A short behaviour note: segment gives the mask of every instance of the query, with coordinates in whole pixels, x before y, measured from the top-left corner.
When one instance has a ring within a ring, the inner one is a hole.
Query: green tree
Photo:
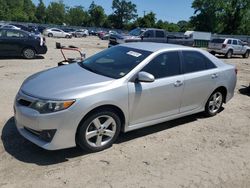
[[[249,30],[247,30],[249,23],[250,25],[250,19],[246,20],[246,16],[250,8],[250,0],[219,0],[221,1],[215,0],[193,0],[192,6],[195,10],[194,15],[191,19],[191,23],[194,27],[195,30],[207,31],[215,33],[234,34],[243,34],[248,33]]]
[[[65,17],[66,9],[65,5],[62,0],[58,1],[60,2],[51,2],[48,7],[47,10],[46,16],[46,20],[48,23],[57,24],[63,24],[65,21]]]
[[[155,24],[156,20],[156,14],[152,12],[149,13],[143,16],[142,19],[140,16],[137,20],[139,28],[140,27],[155,27],[156,23]]]
[[[249,25],[250,23],[250,19],[248,19],[248,22],[244,23],[246,20],[244,19],[245,15],[249,12],[250,8],[250,1],[248,0],[228,0],[226,1],[224,0],[222,16],[224,23],[223,33],[232,34],[242,34],[238,31],[240,31],[240,27],[243,25]],[[246,32],[248,31],[243,31]]]
[[[112,8],[114,12],[113,15],[112,20],[115,27],[119,29],[124,27],[124,25],[130,23],[128,22],[137,17],[137,12],[136,5],[131,2],[132,1],[120,0],[113,0],[112,4]]]
[[[35,14],[36,18],[39,23],[45,23],[46,17],[46,7],[44,3],[43,4],[43,0],[39,0],[39,3],[36,9],[36,13]]]
[[[70,8],[69,9],[66,15],[66,21],[69,25],[82,26],[84,25],[85,26],[88,24],[89,20],[90,19],[88,14],[87,11],[84,10],[84,7],[80,6],[76,6],[78,7]]]
[[[93,0],[89,8],[88,12],[90,16],[90,25],[93,26],[100,27],[104,24],[106,16],[104,10],[101,6],[95,4]]]
[[[8,7],[6,1],[7,0],[0,0],[0,20],[7,20],[8,18],[7,13]]]
[[[30,0],[24,0],[23,7],[23,11],[27,18],[27,20],[25,21],[35,22],[37,21],[35,16],[36,8],[32,1]]]
[[[219,19],[222,9],[222,5],[224,0],[219,0],[221,1],[215,0],[194,0],[192,4],[192,8],[194,8],[195,12],[194,11],[194,16],[191,17],[191,23],[195,28],[195,30],[204,31],[209,31],[215,33],[220,33],[222,30],[220,23],[222,21]]]
[[[177,24],[179,28],[179,32],[187,32],[185,31],[190,30],[193,28],[191,27],[189,22],[184,20],[180,20],[182,21],[177,22]]]
[[[244,16],[241,24],[239,27],[238,32],[237,34],[241,34],[250,35],[250,9],[249,9]]]

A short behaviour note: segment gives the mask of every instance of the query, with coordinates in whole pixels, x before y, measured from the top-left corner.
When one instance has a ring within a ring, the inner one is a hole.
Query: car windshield
[[[139,36],[143,31],[139,28],[138,28],[131,30],[129,33],[129,35],[135,36]]]
[[[94,73],[113,78],[117,79],[122,77],[126,75],[141,62],[153,52],[136,49],[125,47],[120,46],[116,46],[103,51],[87,59],[80,63],[80,66]]]

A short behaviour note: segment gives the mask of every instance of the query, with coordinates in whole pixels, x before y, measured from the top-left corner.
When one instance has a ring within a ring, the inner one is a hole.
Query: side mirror
[[[137,77],[137,81],[142,82],[154,82],[155,81],[155,77],[151,74],[146,72],[141,71],[143,72],[139,72]]]

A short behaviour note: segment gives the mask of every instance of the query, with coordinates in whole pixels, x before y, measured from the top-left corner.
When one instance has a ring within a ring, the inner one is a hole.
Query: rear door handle
[[[177,80],[174,84],[175,87],[179,87],[183,85],[183,81]]]
[[[212,80],[213,79],[218,77],[218,74],[214,73],[216,74],[212,74],[211,78],[212,76]]]

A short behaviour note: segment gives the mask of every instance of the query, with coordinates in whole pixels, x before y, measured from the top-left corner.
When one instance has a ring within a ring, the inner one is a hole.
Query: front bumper
[[[74,113],[70,112],[68,109],[54,113],[42,114],[24,104],[20,104],[17,100],[22,99],[29,101],[33,101],[37,99],[36,98],[26,95],[20,91],[15,99],[14,108],[14,115],[17,129],[21,135],[30,141],[39,146],[47,150],[54,150],[67,148],[76,146],[75,139],[76,130],[78,125],[75,116],[74,118]],[[49,132],[53,134],[50,135],[52,139],[47,139],[43,136]]]
[[[44,46],[39,46],[36,50],[37,54],[46,54],[48,49],[46,45],[42,45]]]

